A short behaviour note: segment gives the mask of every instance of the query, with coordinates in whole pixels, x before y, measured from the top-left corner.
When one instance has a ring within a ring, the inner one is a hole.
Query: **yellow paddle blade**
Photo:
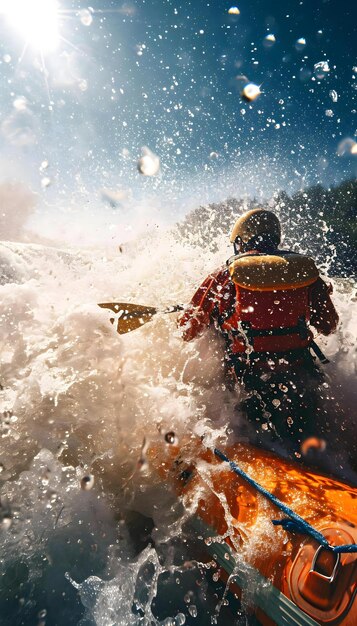
[[[114,303],[102,303],[98,304],[99,307],[110,310],[116,315],[110,318],[111,324],[117,324],[117,332],[120,334],[125,334],[134,330],[151,320],[154,315],[158,312],[158,309],[154,307],[150,307],[131,303],[120,303],[116,302]]]

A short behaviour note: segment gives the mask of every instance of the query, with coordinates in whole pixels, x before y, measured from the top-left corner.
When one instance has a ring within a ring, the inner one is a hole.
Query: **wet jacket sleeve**
[[[324,335],[328,335],[334,332],[336,329],[339,319],[338,315],[330,296],[332,292],[332,286],[327,284],[319,277],[316,282],[310,287],[310,324],[315,327],[318,332]]]
[[[218,301],[221,295],[222,285],[224,281],[224,274],[221,270],[213,274],[209,275],[200,286],[195,293],[190,303],[178,320],[178,326],[181,331],[182,337],[185,341],[190,341],[200,335],[211,323],[213,311],[217,307]]]

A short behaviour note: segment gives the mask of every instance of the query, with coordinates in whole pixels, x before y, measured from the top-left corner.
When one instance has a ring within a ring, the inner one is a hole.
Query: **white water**
[[[217,241],[219,250],[214,254],[179,239],[174,232],[159,230],[133,241],[120,252],[117,246],[104,245],[94,250],[3,242],[0,248],[2,274],[1,297],[1,350],[2,354],[1,393],[1,507],[2,522],[0,567],[5,585],[0,599],[4,624],[76,624],[106,626],[110,624],[207,624],[214,618],[217,599],[209,597],[203,572],[190,561],[189,547],[180,544],[182,510],[146,464],[138,466],[144,442],[163,441],[163,433],[173,430],[178,438],[191,431],[225,439],[237,398],[224,387],[221,344],[211,331],[192,344],[183,344],[175,325],[175,315],[158,316],[138,331],[120,337],[109,323],[109,315],[97,306],[98,302],[118,300],[163,306],[188,301],[201,279],[230,255],[224,236]],[[334,422],[329,455],[336,439],[343,437],[338,462],[349,473],[348,442],[353,432],[351,411],[357,400],[353,382],[357,370],[354,351],[356,302],[352,284],[336,280],[334,300],[342,320],[337,334],[319,342],[332,361],[329,370]],[[135,510],[154,519],[155,548],[148,546],[138,556],[140,540],[130,533],[129,510]],[[156,593],[159,573],[162,581],[169,577],[172,602],[159,610],[159,618],[150,604]],[[81,490],[81,479],[90,473],[95,477],[93,489]],[[131,609],[135,595],[141,612],[134,614]],[[147,587],[137,579],[146,569]],[[235,623],[245,623],[245,617],[237,615]],[[186,565],[176,555],[185,553]]]

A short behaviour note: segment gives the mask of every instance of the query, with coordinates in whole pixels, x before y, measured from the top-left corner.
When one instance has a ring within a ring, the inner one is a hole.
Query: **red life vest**
[[[231,353],[282,352],[306,348],[312,340],[312,333],[307,327],[310,315],[309,288],[317,279],[319,274],[314,262],[311,258],[294,253],[278,251],[274,254],[251,253],[234,257],[228,266],[231,278],[236,288],[236,298],[235,309],[222,319],[220,325],[223,332],[229,339]]]

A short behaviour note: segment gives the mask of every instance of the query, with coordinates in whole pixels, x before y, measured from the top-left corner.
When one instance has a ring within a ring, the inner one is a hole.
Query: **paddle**
[[[154,315],[158,313],[174,313],[172,312],[183,310],[183,305],[175,305],[162,309],[130,303],[116,302],[111,303],[99,303],[98,306],[105,309],[108,309],[114,313],[115,317],[110,317],[110,321],[113,325],[117,320],[117,332],[120,334],[125,334],[134,330],[140,327],[151,320]]]

